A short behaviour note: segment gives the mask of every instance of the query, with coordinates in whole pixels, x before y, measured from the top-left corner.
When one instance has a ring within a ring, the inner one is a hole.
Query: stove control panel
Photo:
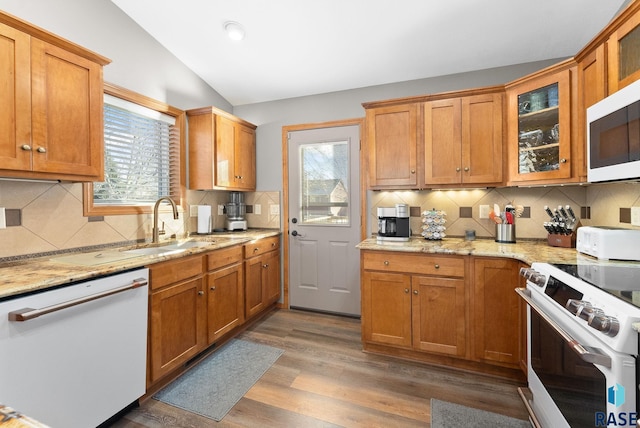
[[[614,317],[606,315],[602,309],[592,306],[591,302],[575,299],[569,299],[565,306],[568,311],[578,317],[586,321],[589,326],[606,335],[614,338],[618,333],[620,328],[619,321]]]
[[[541,288],[545,286],[547,280],[546,276],[538,272],[534,269],[530,268],[520,268],[520,275],[527,279],[527,280]]]

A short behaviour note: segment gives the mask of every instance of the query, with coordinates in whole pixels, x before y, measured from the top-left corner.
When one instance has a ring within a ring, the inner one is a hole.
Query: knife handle
[[[551,219],[555,218],[553,213],[548,206],[545,205],[544,208],[545,212],[548,214]]]

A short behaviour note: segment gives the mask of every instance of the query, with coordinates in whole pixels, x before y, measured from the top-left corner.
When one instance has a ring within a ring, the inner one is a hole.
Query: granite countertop
[[[0,403],[0,427],[5,428],[48,428],[48,426],[37,421],[17,411],[10,407],[4,405]]]
[[[241,232],[216,233],[209,235],[194,235],[189,240],[204,241],[209,245],[183,249],[179,252],[173,252],[162,254],[128,256],[120,260],[121,251],[134,248],[133,246],[109,248],[98,251],[84,252],[80,251],[69,253],[39,257],[28,258],[0,263],[0,299],[12,297],[22,294],[116,273],[160,262],[249,242],[255,240],[280,235],[280,231],[276,229],[251,229]],[[73,262],[73,254],[81,258],[93,257],[100,259],[100,264],[87,265]],[[135,248],[152,246],[149,244],[139,244]]]
[[[513,258],[529,264],[535,262],[558,263],[601,263],[596,258],[579,253],[573,248],[550,247],[545,240],[522,240],[515,243],[498,243],[491,239],[477,239],[473,241],[467,241],[461,238],[448,238],[438,241],[432,241],[419,237],[412,237],[409,242],[379,242],[374,238],[368,238],[356,246],[362,250],[394,251],[415,253],[484,256]]]

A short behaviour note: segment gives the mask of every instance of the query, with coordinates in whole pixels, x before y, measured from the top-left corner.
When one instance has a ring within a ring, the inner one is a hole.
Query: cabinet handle
[[[456,172],[460,172],[461,168],[460,170],[460,167],[456,167]]]
[[[386,260],[383,262],[385,266],[389,266],[389,261]]]
[[[31,151],[32,149],[30,145],[26,144],[25,144],[21,146],[21,149],[25,151]]]
[[[404,290],[407,295],[409,293],[409,289],[408,288],[404,288],[406,289]]]
[[[412,169],[411,172],[411,174],[415,174],[415,169]]]
[[[274,242],[270,245],[273,247],[277,246],[276,245],[276,243]]]
[[[439,269],[440,268],[439,264],[435,264],[434,268],[435,266],[435,269]]]
[[[565,163],[567,162],[566,158],[561,158],[559,162],[561,163]]]
[[[203,294],[204,296],[204,291],[200,290],[202,291],[198,291],[198,295],[202,296]]]
[[[214,287],[213,285],[210,289],[211,291],[215,291],[216,289],[215,285]]]
[[[464,170],[466,172],[470,171],[469,170],[469,167],[465,167]]]
[[[37,152],[42,153],[46,153],[46,148],[42,147],[38,147],[37,150]]]
[[[257,248],[254,248],[253,252],[255,253],[255,252],[259,251],[259,248],[255,247]]]
[[[263,268],[268,268],[269,264],[265,264],[264,263]]]
[[[418,295],[418,290],[414,290],[413,293],[414,295]]]

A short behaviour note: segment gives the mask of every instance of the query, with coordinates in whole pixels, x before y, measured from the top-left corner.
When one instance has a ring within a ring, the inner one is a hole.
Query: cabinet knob
[[[567,162],[566,158],[561,158],[559,162],[561,163],[565,163]]]
[[[25,151],[30,151],[32,150],[30,145],[26,144],[25,144],[21,146],[21,149]]]
[[[46,148],[42,147],[38,147],[37,150],[37,152],[42,153],[46,153]]]
[[[456,167],[456,172],[460,172],[461,168],[460,170],[460,167]]]
[[[411,172],[411,174],[415,174],[415,169],[412,169]]]
[[[277,246],[276,245],[276,243],[274,242],[270,245],[273,247]]]
[[[200,296],[204,295],[204,291],[198,291],[198,295],[200,295]]]
[[[418,295],[418,290],[414,290],[413,293],[414,295]]]
[[[269,264],[265,264],[264,263],[263,268],[268,268]]]
[[[435,266],[435,269],[439,269],[440,268],[439,264],[435,264],[434,268]]]
[[[257,247],[253,249],[253,251],[254,253],[258,251],[259,251],[259,247],[258,249]]]
[[[210,287],[211,292],[212,291],[215,291],[217,289],[215,288],[217,287],[214,286]]]
[[[469,167],[465,167],[464,170],[466,172],[470,171],[469,170]]]
[[[389,265],[389,261],[386,260],[383,262],[385,266],[388,266]]]
[[[406,289],[404,290],[407,295],[409,293],[409,289],[408,288],[404,288]]]

